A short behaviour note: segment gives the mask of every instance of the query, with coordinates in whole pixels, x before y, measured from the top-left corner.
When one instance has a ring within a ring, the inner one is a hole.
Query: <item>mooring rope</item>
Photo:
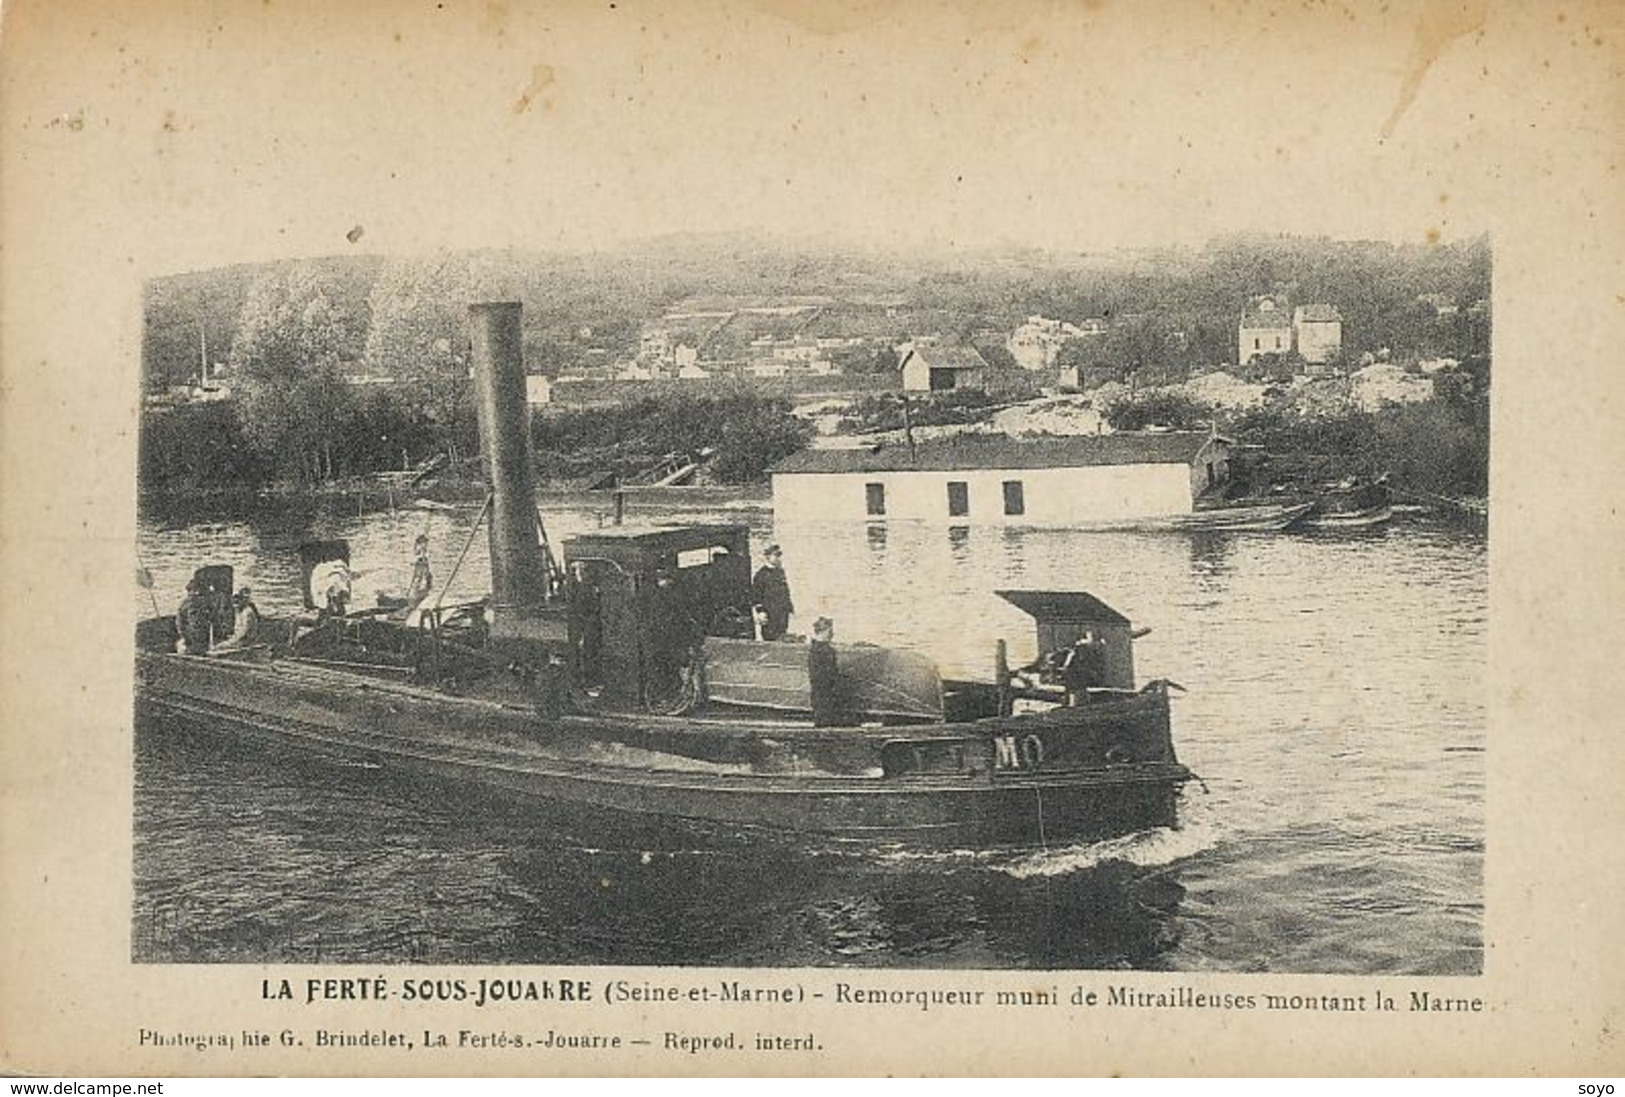
[[[450,589],[471,546],[492,505],[493,495],[488,493],[474,524],[472,527],[452,570],[445,583],[437,594],[432,609],[438,614],[446,594]]]

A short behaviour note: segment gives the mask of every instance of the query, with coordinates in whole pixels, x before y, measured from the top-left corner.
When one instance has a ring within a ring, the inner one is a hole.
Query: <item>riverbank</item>
[[[1119,384],[1004,403],[974,391],[903,395],[860,394],[790,404],[787,400],[737,393],[719,399],[651,398],[620,406],[554,410],[536,415],[532,425],[540,488],[548,492],[657,485],[663,480],[697,486],[765,485],[771,464],[806,447],[899,438],[907,425],[917,441],[960,433],[996,433],[1018,438],[1144,429],[1216,429],[1243,445],[1256,488],[1297,487],[1387,475],[1398,489],[1456,505],[1469,514],[1485,505],[1488,473],[1488,399],[1484,385],[1471,376],[1432,377],[1363,369],[1350,378],[1300,379],[1289,383],[1254,384],[1217,372],[1179,384],[1134,390]],[[393,458],[391,469],[376,469],[365,456],[384,447],[359,445],[340,460],[341,474],[321,481],[278,479],[268,461],[255,460],[227,405],[200,409],[190,431],[171,414],[143,431],[140,487],[144,498],[307,497],[353,500],[361,511],[422,500],[450,505],[483,499],[486,491],[479,460],[464,458],[416,478],[400,466],[420,467],[438,452],[432,436]],[[466,424],[447,427],[453,437],[466,434]]]

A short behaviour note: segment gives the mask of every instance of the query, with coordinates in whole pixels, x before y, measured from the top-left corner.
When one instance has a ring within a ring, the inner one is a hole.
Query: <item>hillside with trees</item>
[[[1082,386],[1173,384],[1224,365],[1249,379],[1268,379],[1291,364],[1266,361],[1236,368],[1236,322],[1251,298],[1268,292],[1291,302],[1333,303],[1342,314],[1346,364],[1371,356],[1399,363],[1444,356],[1459,358],[1480,403],[1488,398],[1491,258],[1487,237],[1430,246],[1250,235],[1219,238],[1202,247],[1097,255],[997,251],[958,256],[856,253],[815,243],[777,244],[742,234],[676,235],[588,255],[475,250],[407,258],[348,256],[237,266],[156,279],[147,286],[142,378],[149,394],[200,380],[203,361],[224,369],[233,397],[220,408],[172,407],[148,411],[142,437],[142,485],[153,490],[255,487],[274,482],[309,485],[414,463],[436,453],[472,455],[477,437],[468,400],[466,304],[477,299],[524,301],[524,351],[529,370],[551,376],[577,369],[590,353],[614,359],[635,356],[643,326],[671,309],[810,298],[876,304],[900,332],[976,344],[996,367],[1013,368],[1001,337],[1034,314],[1071,322],[1104,321],[1106,333],[1063,345],[1059,364],[1077,367]],[[856,376],[897,367],[889,346],[842,351],[841,370]],[[214,446],[231,439],[233,457],[210,467],[190,435],[195,427]],[[750,418],[780,450],[794,425]],[[748,460],[730,467],[730,479],[761,474]]]

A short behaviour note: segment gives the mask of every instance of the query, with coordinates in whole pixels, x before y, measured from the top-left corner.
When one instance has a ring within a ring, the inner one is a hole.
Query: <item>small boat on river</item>
[[[1040,661],[1012,671],[1001,640],[985,681],[947,679],[921,654],[869,645],[758,639],[754,620],[748,528],[735,524],[609,527],[566,540],[557,563],[536,509],[516,304],[473,305],[474,377],[492,492],[482,517],[491,546],[491,597],[457,605],[431,599],[358,611],[324,603],[314,575],[348,569],[348,545],[316,542],[304,548],[304,614],[258,620],[254,635],[181,652],[175,619],[154,617],[137,625],[137,716],[156,730],[177,719],[225,734],[290,746],[342,763],[478,784],[586,808],[684,824],[766,831],[832,842],[966,848],[1036,847],[1174,825],[1179,790],[1193,776],[1175,757],[1167,682],[1135,683],[1132,622],[1090,594],[1061,591],[997,591],[1034,620]],[[198,604],[220,606],[214,638],[231,633],[231,569],[215,566],[196,576]]]
[[[1314,513],[1315,504],[1310,501],[1289,504],[1275,503],[1248,505],[1230,505],[1197,510],[1193,513],[1164,520],[1168,529],[1192,531],[1279,532],[1295,528],[1310,519]]]

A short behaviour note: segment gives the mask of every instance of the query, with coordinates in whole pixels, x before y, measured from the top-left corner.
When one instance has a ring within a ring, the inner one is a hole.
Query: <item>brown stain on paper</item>
[[[1482,31],[1487,21],[1487,0],[1465,0],[1458,4],[1427,9],[1418,22],[1408,70],[1393,109],[1380,130],[1380,139],[1385,140],[1391,137],[1399,122],[1414,100],[1428,71],[1441,54],[1458,38]]]
[[[547,88],[556,83],[555,69],[551,65],[539,64],[533,67],[530,82],[512,106],[514,114],[523,114]],[[551,99],[543,101],[544,110],[551,107]]]

